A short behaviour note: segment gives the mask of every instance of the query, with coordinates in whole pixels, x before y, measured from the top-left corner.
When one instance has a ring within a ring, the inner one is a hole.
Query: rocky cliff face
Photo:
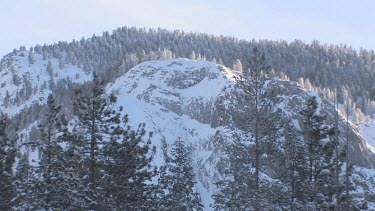
[[[233,71],[225,67],[204,61],[193,61],[185,59],[145,62],[133,68],[123,76],[117,79],[115,83],[108,86],[108,93],[114,92],[118,94],[119,100],[118,104],[124,106],[125,113],[129,114],[131,123],[145,122],[149,131],[155,131],[154,144],[160,147],[160,140],[164,139],[170,144],[179,138],[183,139],[192,147],[194,156],[194,168],[198,178],[198,184],[206,209],[212,201],[211,196],[215,190],[214,182],[221,176],[221,169],[225,168],[225,155],[222,148],[234,138],[249,139],[251,132],[246,124],[246,112],[250,106],[238,83],[238,77],[241,73]],[[333,108],[332,104],[319,98],[317,93],[303,89],[295,82],[279,80],[275,78],[267,82],[266,89],[274,93],[268,98],[274,110],[281,109],[283,118],[290,118],[297,130],[301,130],[303,126],[299,113],[304,107],[305,100],[312,96],[316,96],[319,104],[319,111],[327,117],[326,124],[334,124]],[[358,172],[364,169],[371,169],[375,163],[374,154],[370,151],[365,142],[355,128],[350,126],[350,159],[357,167]],[[159,151],[154,162],[158,165],[163,163],[163,157]],[[345,119],[341,117],[339,125],[341,131],[345,131]],[[340,144],[345,144],[345,132],[340,132]],[[367,180],[365,176],[361,179]]]

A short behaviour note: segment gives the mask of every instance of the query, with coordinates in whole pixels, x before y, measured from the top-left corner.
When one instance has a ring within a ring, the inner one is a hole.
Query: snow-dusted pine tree
[[[105,191],[105,197],[109,197],[108,201],[112,210],[155,210],[156,201],[154,191],[157,188],[150,182],[152,178],[156,173],[156,169],[151,166],[151,162],[155,151],[155,147],[151,147],[151,138],[152,134],[150,133],[147,139],[145,139],[146,133],[144,124],[140,124],[137,130],[132,130],[129,126],[123,129],[121,139],[113,138],[108,142],[104,144],[103,150],[103,154],[106,162],[102,166],[103,175],[104,175],[103,187]],[[127,124],[127,115],[124,120]]]
[[[114,104],[118,99],[112,94],[109,96],[105,95],[104,90],[104,82],[94,72],[93,77],[93,81],[88,85],[87,89],[81,89],[76,91],[77,100],[74,104],[74,113],[78,120],[73,132],[77,140],[76,143],[76,149],[85,155],[82,160],[81,173],[88,195],[93,200],[91,204],[91,209],[108,209],[109,203],[109,198],[104,196],[103,184],[104,180],[101,168],[104,163],[103,144],[121,135],[122,129],[120,126],[121,120],[119,111],[114,110]]]
[[[6,134],[8,122],[7,116],[0,112],[0,210],[11,210],[12,202],[14,195],[15,188],[13,186],[13,165],[15,161],[16,149],[13,142],[8,137],[7,132]]]
[[[166,191],[163,195],[161,199],[161,208],[164,210],[182,210],[186,211],[195,210],[203,210],[203,206],[201,200],[200,195],[197,191],[195,185],[196,184],[195,177],[192,166],[191,167],[192,162],[191,151],[185,144],[181,138],[175,141],[171,150],[171,154],[169,157],[166,153],[165,162],[166,162],[162,168],[161,172],[160,183],[162,187]]]

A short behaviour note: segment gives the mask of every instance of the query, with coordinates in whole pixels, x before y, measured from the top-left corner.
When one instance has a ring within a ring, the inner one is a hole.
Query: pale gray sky
[[[209,0],[131,0],[9,0],[0,0],[0,58],[13,49],[23,45],[28,48],[37,44],[50,44],[61,40],[70,41],[74,38],[89,37],[93,34],[101,35],[103,31],[110,31],[123,25],[152,28],[181,29],[187,31],[204,32],[218,35],[223,34],[248,39],[264,39],[292,41],[298,39],[310,42],[315,39],[325,43],[339,44],[343,43],[356,48],[363,47],[367,49],[375,49],[375,11],[375,1],[369,0],[316,0],[312,1],[302,0]]]

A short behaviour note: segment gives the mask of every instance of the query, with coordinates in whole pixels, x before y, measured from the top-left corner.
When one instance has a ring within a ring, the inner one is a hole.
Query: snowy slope
[[[198,188],[203,200],[206,210],[211,210],[210,206],[213,202],[211,196],[215,191],[214,181],[220,177],[219,166],[225,156],[222,151],[223,141],[231,140],[234,136],[246,138],[246,133],[238,128],[238,123],[233,117],[246,106],[238,100],[235,76],[239,74],[227,68],[208,62],[183,59],[156,61],[144,62],[133,68],[123,76],[117,79],[115,83],[108,85],[107,92],[116,94],[119,100],[118,105],[124,106],[124,113],[129,114],[131,124],[135,126],[144,121],[148,131],[153,131],[155,135],[153,139],[155,145],[160,149],[162,139],[166,140],[169,145],[180,137],[193,148],[194,168],[197,176]],[[322,101],[316,92],[303,90],[297,83],[275,79],[268,83],[267,88],[276,90],[277,94],[274,99],[274,107],[282,110],[284,114],[292,119],[297,130],[302,126],[298,113],[303,107],[305,99],[310,96],[317,96],[319,107],[318,111],[327,114],[330,122],[334,117],[328,115],[333,111],[333,107],[330,103]],[[368,148],[363,148],[364,141],[357,137],[351,143],[354,156],[352,161],[363,167],[369,166]],[[375,175],[373,170],[358,166],[357,171],[362,172],[366,171],[369,178]],[[163,163],[163,157],[159,149],[154,161],[157,166]],[[343,121],[340,127],[344,127]]]
[[[365,139],[368,146],[375,154],[375,121],[372,122],[368,124],[364,124],[360,125],[360,131],[363,138]]]
[[[166,140],[169,145],[179,138],[182,138],[186,143],[194,148],[194,165],[196,174],[202,176],[198,183],[198,188],[203,200],[205,206],[209,211],[209,205],[213,202],[211,196],[214,187],[212,185],[213,181],[209,178],[203,178],[202,172],[209,172],[212,176],[216,173],[210,164],[205,164],[213,154],[212,150],[207,149],[207,145],[218,130],[225,130],[225,127],[213,127],[209,124],[198,121],[190,116],[188,105],[193,106],[193,104],[213,104],[217,97],[228,87],[233,87],[234,82],[230,79],[234,76],[229,69],[223,68],[219,70],[218,66],[212,63],[206,62],[193,61],[184,59],[178,59],[171,61],[152,61],[143,63],[131,69],[127,74],[120,78],[112,85],[108,87],[108,93],[113,92],[117,94],[119,100],[118,104],[124,106],[125,113],[129,114],[130,122],[134,126],[142,122],[146,122],[146,127],[148,131],[154,131],[154,144],[160,149],[162,139]],[[158,165],[163,164],[163,157],[159,150],[154,162]]]
[[[19,113],[22,109],[30,107],[33,103],[40,104],[45,104],[47,97],[51,92],[49,87],[51,79],[51,77],[46,69],[49,60],[51,62],[54,72],[52,79],[56,85],[59,80],[68,79],[75,83],[83,83],[86,81],[91,80],[91,74],[87,74],[79,67],[70,65],[66,65],[62,68],[59,67],[59,60],[55,59],[42,60],[42,55],[34,53],[34,57],[35,61],[34,64],[30,64],[28,59],[29,51],[18,51],[16,56],[10,54],[2,59],[0,73],[0,85],[1,89],[0,96],[0,102],[1,110],[11,116]],[[25,79],[30,82],[32,90],[30,98],[22,97],[22,92],[24,92],[26,88]],[[4,99],[7,93],[9,94],[10,102],[8,106],[4,106]],[[14,77],[19,77],[19,84],[14,84]],[[21,98],[19,103],[14,102],[17,95]]]

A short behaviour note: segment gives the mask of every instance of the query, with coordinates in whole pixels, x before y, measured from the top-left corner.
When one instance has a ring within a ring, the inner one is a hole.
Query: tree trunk
[[[339,190],[340,186],[339,177],[339,163],[338,165],[339,159],[339,154],[338,149],[339,139],[338,132],[339,132],[338,128],[339,124],[338,125],[339,118],[338,109],[338,94],[336,89],[335,97],[335,101],[334,99],[335,107],[335,111],[336,109],[335,116],[335,152],[336,156],[335,161],[335,176],[336,182],[335,180],[336,186],[336,210],[340,210],[340,202],[339,197],[340,199]]]
[[[255,126],[255,184],[256,198],[255,209],[258,210],[259,210],[259,142],[258,129],[259,119],[258,100],[258,71],[260,70],[256,69],[255,72],[255,96],[255,109],[256,113]]]

